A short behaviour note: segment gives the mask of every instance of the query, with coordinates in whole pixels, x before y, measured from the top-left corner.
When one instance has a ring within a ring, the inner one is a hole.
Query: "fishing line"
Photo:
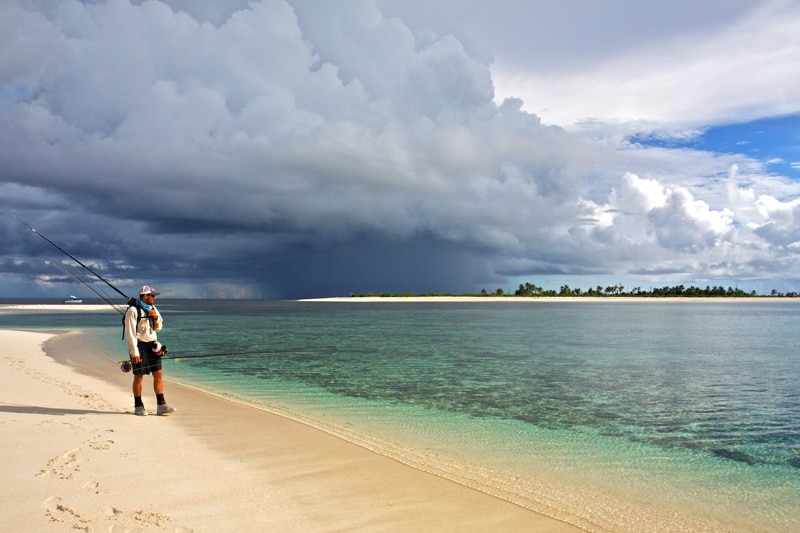
[[[97,295],[102,300],[118,312],[123,315],[125,314],[125,310],[116,303],[112,301],[109,295],[100,289],[93,286],[86,280],[81,278],[75,273],[69,271],[68,269],[57,263],[51,262],[47,262],[75,281],[85,286]]]
[[[75,270],[73,273],[79,278],[92,290],[106,302],[116,308],[120,312],[124,314],[125,308],[119,304],[113,302],[112,296],[107,293],[102,287],[102,285],[99,285],[86,277],[86,276]]]

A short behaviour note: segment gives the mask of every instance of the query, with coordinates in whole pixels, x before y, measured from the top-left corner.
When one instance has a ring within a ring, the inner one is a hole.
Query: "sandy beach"
[[[299,531],[367,530],[394,531],[519,531],[562,532],[583,530],[478,491],[413,468],[296,421],[172,383],[167,383],[166,396],[179,412],[167,417],[133,416],[129,374],[123,374],[99,354],[88,353],[80,333],[61,334],[0,330],[0,353],[6,362],[6,371],[1,374],[0,445],[9,459],[2,471],[2,529],[8,531]],[[145,406],[154,411],[155,401],[146,377]]]

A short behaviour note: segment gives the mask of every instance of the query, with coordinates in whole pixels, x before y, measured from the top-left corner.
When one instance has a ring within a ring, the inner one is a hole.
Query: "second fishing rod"
[[[129,305],[136,300],[131,298],[91,268],[75,257],[62,247],[44,235],[32,226],[15,215],[11,215],[17,220],[33,232],[83,268],[123,297]],[[107,303],[117,310],[121,310],[108,298],[91,289]],[[77,278],[68,272],[63,271],[74,279],[90,288],[89,284]]]
[[[241,352],[232,352],[204,354],[176,355],[167,356],[168,351],[164,345],[161,345],[161,349],[164,355],[159,360],[166,361],[172,360],[177,361],[184,359],[194,359],[234,357],[268,356],[283,355],[317,355],[317,352],[303,351],[263,351]],[[115,363],[120,365],[120,369],[124,372],[130,372],[132,369],[132,364],[130,360],[119,360]],[[156,365],[149,365],[141,368],[151,368]]]

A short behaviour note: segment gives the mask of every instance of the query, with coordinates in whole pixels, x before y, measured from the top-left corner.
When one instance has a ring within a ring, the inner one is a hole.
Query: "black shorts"
[[[162,370],[162,358],[154,353],[156,342],[144,342],[138,341],[138,348],[141,360],[139,364],[132,364],[132,370],[134,375],[145,375],[155,371],[159,371]]]

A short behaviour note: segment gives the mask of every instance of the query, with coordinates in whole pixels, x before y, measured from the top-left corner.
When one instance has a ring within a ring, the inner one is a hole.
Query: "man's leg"
[[[163,370],[157,370],[151,372],[153,377],[153,382],[154,392],[158,395],[163,394],[164,390],[163,379]],[[141,390],[141,383],[140,388]]]
[[[143,382],[143,375],[134,375],[133,380],[132,389],[134,398],[135,414],[140,416],[147,415],[141,398]]]
[[[134,397],[141,397],[142,392],[143,380],[143,375],[133,375],[133,384],[132,388]]]
[[[158,403],[157,412],[158,415],[167,415],[175,411],[175,408],[167,405],[164,397],[163,372],[162,370],[152,371],[154,382],[153,381],[154,390],[156,394]]]

